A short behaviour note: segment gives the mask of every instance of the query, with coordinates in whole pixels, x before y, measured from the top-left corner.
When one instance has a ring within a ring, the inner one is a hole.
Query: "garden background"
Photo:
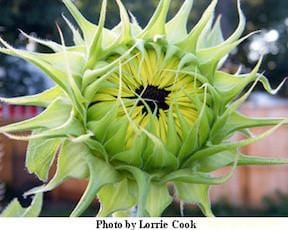
[[[235,72],[242,64],[242,72],[249,72],[262,55],[265,55],[261,69],[269,79],[274,88],[288,75],[288,0],[242,0],[242,5],[247,21],[245,34],[257,30],[261,30],[241,44],[239,48],[230,56],[224,67],[227,72]],[[213,187],[211,192],[215,214],[219,216],[288,216],[288,166],[264,167],[240,167],[233,177],[225,186]],[[61,14],[70,19],[69,14],[60,0],[41,1],[37,0],[0,0],[0,36],[16,47],[36,51],[49,52],[20,34],[19,28],[30,35],[59,42],[60,38],[55,23],[59,24],[63,29],[67,44],[71,43],[69,31],[65,31],[64,21]],[[29,175],[24,166],[26,143],[11,141],[1,135],[0,142],[0,209],[13,197],[18,197],[23,205],[29,205],[29,199],[24,199],[21,194],[36,185],[42,184],[33,175]],[[0,55],[0,97],[13,97],[34,94],[50,87],[53,83],[47,80],[37,68],[17,58]],[[241,108],[244,113],[257,116],[288,116],[288,84],[286,84],[277,96],[272,97],[262,92],[260,85],[251,96],[248,102]],[[54,191],[45,195],[46,203],[42,215],[47,216],[57,216],[68,215],[85,188],[85,181],[74,181],[65,183]],[[263,141],[245,148],[243,152],[260,155],[288,157],[288,128],[283,127],[272,136]],[[0,125],[33,116],[41,111],[42,108],[17,106],[10,106],[0,103]],[[236,0],[219,0],[217,14],[222,14],[222,27],[226,37],[235,29],[237,23]],[[159,1],[153,0],[123,0],[123,2],[132,13],[136,15],[140,25],[144,26]],[[86,17],[97,24],[101,0],[77,0],[76,4]],[[190,28],[197,21],[210,0],[195,0],[189,23]],[[118,8],[113,0],[109,0],[107,21],[106,25],[109,29],[119,22]],[[164,214],[175,216],[180,215],[179,205],[176,201]],[[182,3],[182,0],[172,0],[170,16],[174,14]],[[189,206],[185,210],[186,215],[201,215],[198,209]],[[96,200],[85,215],[93,215],[98,207]]]

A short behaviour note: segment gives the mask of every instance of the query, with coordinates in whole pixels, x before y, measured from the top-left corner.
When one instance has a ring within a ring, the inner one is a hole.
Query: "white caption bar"
[[[186,230],[190,229],[205,230],[251,230],[272,230],[270,229],[284,230],[288,230],[288,218],[0,218],[0,229],[7,230],[49,230],[56,230],[60,229],[65,230],[99,230],[97,229],[106,230],[136,230],[140,229],[143,230],[148,229]]]

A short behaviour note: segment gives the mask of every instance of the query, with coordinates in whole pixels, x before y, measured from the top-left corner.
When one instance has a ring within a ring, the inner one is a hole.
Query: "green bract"
[[[246,99],[257,82],[261,82],[269,93],[274,93],[265,77],[258,73],[260,61],[249,74],[228,74],[220,70],[221,65],[231,50],[250,35],[240,38],[244,28],[245,20],[238,1],[239,24],[235,32],[225,40],[222,35],[219,18],[214,24],[214,11],[218,0],[213,0],[199,21],[190,32],[185,29],[193,1],[186,0],[179,12],[170,21],[166,21],[170,0],[161,0],[154,14],[145,28],[141,28],[134,17],[128,14],[120,0],[116,0],[120,10],[121,22],[111,30],[104,28],[107,1],[103,0],[99,24],[95,26],[84,18],[70,0],[63,0],[80,28],[81,32],[74,28],[68,20],[64,18],[73,33],[74,46],[66,46],[60,28],[59,31],[62,44],[38,39],[25,34],[28,38],[52,49],[54,53],[38,53],[15,49],[1,39],[3,46],[0,50],[3,53],[20,57],[36,65],[42,70],[56,83],[54,87],[38,95],[9,99],[2,98],[3,102],[14,104],[42,106],[46,108],[42,113],[31,119],[0,128],[1,133],[18,140],[28,140],[29,144],[27,152],[26,165],[30,173],[35,173],[43,182],[47,180],[50,167],[57,155],[57,170],[52,180],[46,184],[30,191],[25,194],[41,194],[54,188],[69,178],[88,179],[89,183],[86,190],[71,216],[80,216],[95,197],[99,198],[101,206],[98,216],[121,215],[128,215],[132,207],[137,207],[137,216],[160,216],[173,199],[166,184],[174,185],[175,196],[183,202],[198,204],[205,215],[212,216],[208,192],[210,186],[223,183],[229,179],[237,165],[268,165],[288,163],[286,159],[270,159],[245,155],[239,152],[239,148],[259,140],[269,135],[281,125],[287,123],[287,119],[249,118],[236,111]],[[274,126],[271,129],[257,136],[249,136],[249,127]],[[18,205],[15,200],[3,215],[25,215],[29,211],[14,209]],[[226,166],[232,166],[230,173],[221,177],[212,177],[211,172]],[[237,132],[248,134],[247,139],[235,142],[229,141],[229,137]],[[34,203],[37,215],[42,196],[37,195]],[[30,136],[15,135],[19,131],[32,131]],[[239,96],[245,87],[251,82],[255,82],[247,92]]]

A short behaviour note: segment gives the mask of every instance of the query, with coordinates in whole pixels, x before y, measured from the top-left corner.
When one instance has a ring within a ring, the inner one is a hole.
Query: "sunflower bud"
[[[232,50],[250,35],[240,38],[246,23],[238,1],[239,24],[235,31],[225,40],[222,35],[219,17],[214,23],[214,12],[218,0],[213,0],[192,30],[188,33],[186,25],[193,1],[186,0],[180,10],[170,21],[165,22],[171,0],[161,0],[154,14],[145,28],[139,26],[134,16],[130,17],[120,0],[116,0],[119,7],[121,22],[111,30],[104,28],[107,0],[103,0],[100,18],[97,26],[86,20],[70,0],[62,0],[80,27],[81,33],[64,17],[73,34],[74,46],[66,46],[60,29],[61,44],[32,37],[24,33],[26,37],[52,49],[54,53],[38,53],[15,49],[1,39],[3,46],[0,52],[22,58],[36,65],[54,81],[57,86],[37,95],[1,100],[13,104],[42,106],[46,108],[43,112],[34,118],[0,128],[0,132],[14,139],[29,141],[26,160],[27,169],[45,182],[52,164],[57,155],[57,170],[53,178],[43,186],[30,190],[26,194],[41,194],[54,188],[69,178],[88,179],[89,183],[81,199],[70,216],[80,216],[96,196],[100,199],[101,208],[97,216],[128,215],[130,209],[137,206],[137,216],[160,216],[173,199],[168,189],[168,183],[175,187],[175,196],[183,202],[198,204],[205,215],[212,216],[208,191],[210,186],[224,183],[230,178],[237,165],[267,165],[288,163],[286,159],[275,159],[247,156],[239,152],[239,148],[255,142],[269,135],[281,125],[287,123],[287,119],[250,118],[236,111],[247,98],[257,82],[261,82],[269,93],[274,93],[265,77],[258,73],[261,60],[249,74],[231,74],[221,71],[221,65]],[[244,140],[233,142],[229,140],[230,136],[237,132],[249,133],[248,129],[259,126],[274,126],[271,129],[257,136],[249,136]],[[212,177],[211,172],[226,166],[232,166],[229,174],[218,177]],[[21,131],[32,131],[30,136],[19,136],[14,133]],[[247,92],[239,96],[249,83],[253,83]]]

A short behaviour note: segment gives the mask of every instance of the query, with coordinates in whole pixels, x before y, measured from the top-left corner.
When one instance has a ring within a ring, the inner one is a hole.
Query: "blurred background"
[[[247,22],[245,34],[259,30],[259,32],[242,43],[231,55],[224,67],[227,72],[235,72],[241,64],[243,72],[247,72],[254,66],[261,56],[265,55],[261,69],[269,79],[274,88],[288,75],[288,0],[242,0],[242,6]],[[217,216],[288,216],[288,166],[262,167],[247,167],[239,168],[231,180],[224,186],[216,186],[211,189],[214,211]],[[61,15],[70,16],[60,0],[41,1],[37,0],[0,0],[0,36],[17,48],[44,52],[48,51],[23,37],[20,33],[20,29],[33,36],[56,41],[60,40],[55,24],[58,23],[63,30],[67,44],[71,44],[71,36]],[[29,174],[24,168],[26,142],[11,141],[1,135],[0,140],[0,210],[13,197],[18,197],[24,206],[29,205],[29,199],[22,198],[21,194],[36,185],[42,184],[35,176]],[[0,55],[0,97],[11,97],[35,94],[54,85],[37,68],[17,58]],[[243,113],[258,116],[288,116],[288,86],[286,83],[277,96],[268,96],[259,85],[249,100],[241,109]],[[69,181],[50,193],[47,193],[43,216],[66,216],[70,212],[86,186],[86,181]],[[245,148],[242,152],[259,155],[288,157],[288,128],[283,127],[266,140]],[[41,108],[34,107],[12,106],[0,104],[0,124],[4,124],[34,116],[41,111]],[[226,37],[236,28],[238,21],[236,6],[236,0],[219,0],[217,14],[222,14],[222,28]],[[159,0],[122,0],[127,7],[137,18],[140,25],[145,26]],[[101,0],[79,0],[74,2],[85,16],[93,22],[97,24]],[[193,26],[211,0],[195,0],[194,7],[189,18],[189,29]],[[106,27],[111,28],[119,22],[118,8],[113,0],[109,0]],[[168,216],[180,216],[179,205],[176,201],[164,214]],[[172,0],[169,17],[173,16],[183,2],[182,0]],[[186,206],[185,215],[200,216],[200,212],[195,206]],[[95,215],[98,206],[96,201],[85,215]],[[256,129],[255,132],[260,132],[264,129]]]

